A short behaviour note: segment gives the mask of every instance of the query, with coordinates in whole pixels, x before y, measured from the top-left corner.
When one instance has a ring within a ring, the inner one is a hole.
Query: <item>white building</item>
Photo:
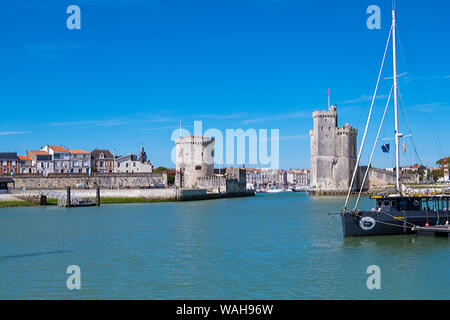
[[[27,150],[27,155],[31,160],[32,173],[37,173],[46,175],[54,172],[53,162],[52,157],[49,153],[41,150],[29,150],[28,152]]]
[[[46,145],[45,147],[40,150],[44,151],[51,155],[53,163],[54,173],[70,173],[71,166],[70,163],[70,151],[60,146],[52,146]]]
[[[89,152],[85,150],[68,150],[70,155],[70,173],[79,173],[90,174],[91,172],[91,156]]]
[[[130,154],[125,156],[117,157],[115,160],[115,167],[114,171],[117,173],[148,173],[153,171],[153,167],[150,161],[151,160],[147,160],[147,156],[144,150],[143,146],[139,155]]]

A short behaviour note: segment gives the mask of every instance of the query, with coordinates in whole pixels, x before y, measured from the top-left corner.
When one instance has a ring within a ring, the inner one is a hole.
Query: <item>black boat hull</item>
[[[411,230],[413,226],[424,226],[428,223],[429,225],[444,224],[448,219],[447,213],[444,211],[438,212],[434,211],[430,212],[416,211],[395,211],[387,212],[375,210],[370,211],[348,212],[341,213],[342,220],[343,236],[347,237],[366,236],[385,235],[410,234],[415,232]]]

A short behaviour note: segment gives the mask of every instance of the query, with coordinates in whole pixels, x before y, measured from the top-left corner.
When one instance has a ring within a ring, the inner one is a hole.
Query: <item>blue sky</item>
[[[327,88],[331,89],[333,103],[338,104],[339,126],[348,123],[359,129],[361,137],[390,25],[391,1],[235,0],[179,0],[91,0],[19,1],[3,3],[0,13],[0,36],[2,45],[0,52],[0,150],[24,154],[26,149],[37,149],[46,144],[61,145],[75,149],[116,148],[118,154],[136,153],[143,142],[153,164],[173,167],[169,156],[174,143],[170,139],[172,131],[179,127],[180,118],[185,129],[192,130],[194,120],[203,120],[203,129],[280,129],[280,168],[308,168],[310,164],[309,130],[312,126],[311,111],[327,108]],[[399,73],[407,72],[399,84],[408,119],[419,154],[424,164],[431,164],[449,149],[448,119],[450,114],[449,3],[445,1],[404,1],[397,1],[400,46],[399,51]],[[375,108],[374,122],[367,141],[373,141],[376,129],[392,81],[383,79]],[[67,30],[66,25],[66,7],[75,3],[81,7],[81,30]],[[369,30],[366,26],[366,8],[374,3],[382,9],[381,30]],[[393,166],[392,154],[382,154],[378,146],[375,161],[377,167]],[[443,150],[439,152],[432,136],[425,101],[429,107]],[[401,156],[404,165],[416,162],[410,139],[406,139],[407,152]],[[393,117],[391,108],[382,137],[392,137]],[[382,78],[392,76],[391,51]]]

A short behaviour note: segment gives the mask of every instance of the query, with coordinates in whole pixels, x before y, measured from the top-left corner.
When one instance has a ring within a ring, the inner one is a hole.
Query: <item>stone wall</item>
[[[81,174],[50,174],[46,176],[36,174],[18,175],[12,177],[14,180],[16,189],[20,189],[24,188],[29,189],[63,189],[69,186],[73,188],[94,188],[97,186],[104,188],[111,188],[115,189],[122,188],[135,188],[165,186],[163,187],[168,187],[167,177],[167,173],[106,173],[100,174],[89,175]]]
[[[385,170],[371,167],[369,171],[368,175],[364,184],[363,190],[367,190],[376,187],[391,185],[396,185],[396,173]],[[419,176],[415,174],[402,174],[400,178],[402,183],[419,183]],[[358,177],[356,186],[359,190],[363,181],[367,166],[362,166],[364,167],[359,167]]]
[[[209,192],[222,192],[222,193],[227,191],[227,182],[225,177],[211,176],[213,177],[199,177],[197,181],[197,187],[202,189],[206,189]]]
[[[246,170],[241,168],[227,168],[225,176],[221,176],[199,177],[197,180],[197,187],[205,189],[209,192],[224,193],[246,193]]]

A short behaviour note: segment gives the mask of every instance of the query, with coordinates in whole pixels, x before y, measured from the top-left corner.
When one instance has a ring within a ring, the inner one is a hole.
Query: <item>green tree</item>
[[[437,182],[438,180],[444,176],[444,172],[442,168],[436,170],[434,170],[429,173],[429,177],[433,182]]]

